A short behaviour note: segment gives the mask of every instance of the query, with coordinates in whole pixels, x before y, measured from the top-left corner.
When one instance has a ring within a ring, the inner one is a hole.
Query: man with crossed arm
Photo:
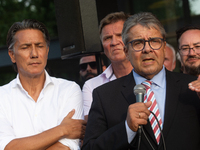
[[[49,76],[45,68],[47,61],[50,42],[50,36],[45,26],[41,23],[35,20],[24,20],[21,22],[17,22],[12,25],[8,32],[7,39],[8,53],[15,68],[18,73],[16,78],[6,85],[0,87],[0,93],[1,97],[0,102],[0,149],[11,150],[59,150],[80,149],[79,144],[79,138],[83,139],[85,132],[85,127],[86,123],[83,119],[83,107],[81,91],[79,86],[74,82]]]

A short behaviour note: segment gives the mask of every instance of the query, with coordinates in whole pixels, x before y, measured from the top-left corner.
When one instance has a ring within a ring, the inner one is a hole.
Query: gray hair
[[[173,62],[177,61],[176,60],[176,53],[174,47],[168,43],[166,43],[166,47],[167,46],[172,50],[173,56]]]
[[[182,63],[181,57],[179,52],[177,52],[176,56],[180,63]]]
[[[122,39],[125,45],[128,43],[129,39],[129,33],[128,33],[131,28],[139,24],[150,29],[150,28],[154,28],[160,31],[162,35],[164,40],[165,40],[166,36],[166,33],[164,28],[160,21],[151,13],[149,12],[143,12],[135,14],[130,17],[125,21],[122,33]]]

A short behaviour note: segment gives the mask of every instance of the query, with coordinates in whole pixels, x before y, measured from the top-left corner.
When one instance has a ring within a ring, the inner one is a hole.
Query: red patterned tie
[[[146,93],[144,99],[144,103],[146,103],[148,101],[152,101],[152,105],[149,108],[149,110],[153,112],[156,116],[159,122],[160,126],[162,126],[162,122],[160,113],[158,107],[154,94],[154,93],[151,89],[150,87],[152,83],[151,81],[147,80],[141,83],[146,87]],[[161,133],[157,122],[155,118],[152,114],[150,114],[149,119],[153,131],[158,144],[159,144]]]

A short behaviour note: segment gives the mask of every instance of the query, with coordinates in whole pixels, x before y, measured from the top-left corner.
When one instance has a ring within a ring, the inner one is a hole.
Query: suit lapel
[[[164,120],[163,129],[163,133],[165,138],[166,138],[168,133],[169,133],[170,127],[171,127],[174,120],[174,119],[176,112],[178,104],[178,96],[180,92],[181,89],[179,85],[179,79],[170,72],[168,71],[166,71],[166,94],[165,111]]]
[[[136,101],[136,97],[134,96],[133,89],[135,85],[135,80],[134,80],[132,72],[128,75],[127,76],[127,77],[124,82],[122,86],[122,91],[121,89],[122,94],[125,98],[129,105],[135,103]]]

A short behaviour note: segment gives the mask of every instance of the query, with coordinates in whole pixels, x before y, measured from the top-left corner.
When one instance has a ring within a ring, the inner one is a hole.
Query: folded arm
[[[84,137],[85,131],[85,126],[86,124],[84,120],[72,119],[73,114],[74,116],[75,110],[72,110],[63,120],[60,125],[51,129],[45,131],[39,134],[32,136],[21,138],[19,138],[15,139],[8,143],[6,147],[5,146],[5,150],[13,150],[11,149],[20,150],[27,150],[31,149],[31,150],[35,149],[37,150],[41,150],[45,149],[50,148],[49,150],[58,148],[69,149],[69,147],[65,146],[57,141],[63,138],[76,139],[81,139]]]

